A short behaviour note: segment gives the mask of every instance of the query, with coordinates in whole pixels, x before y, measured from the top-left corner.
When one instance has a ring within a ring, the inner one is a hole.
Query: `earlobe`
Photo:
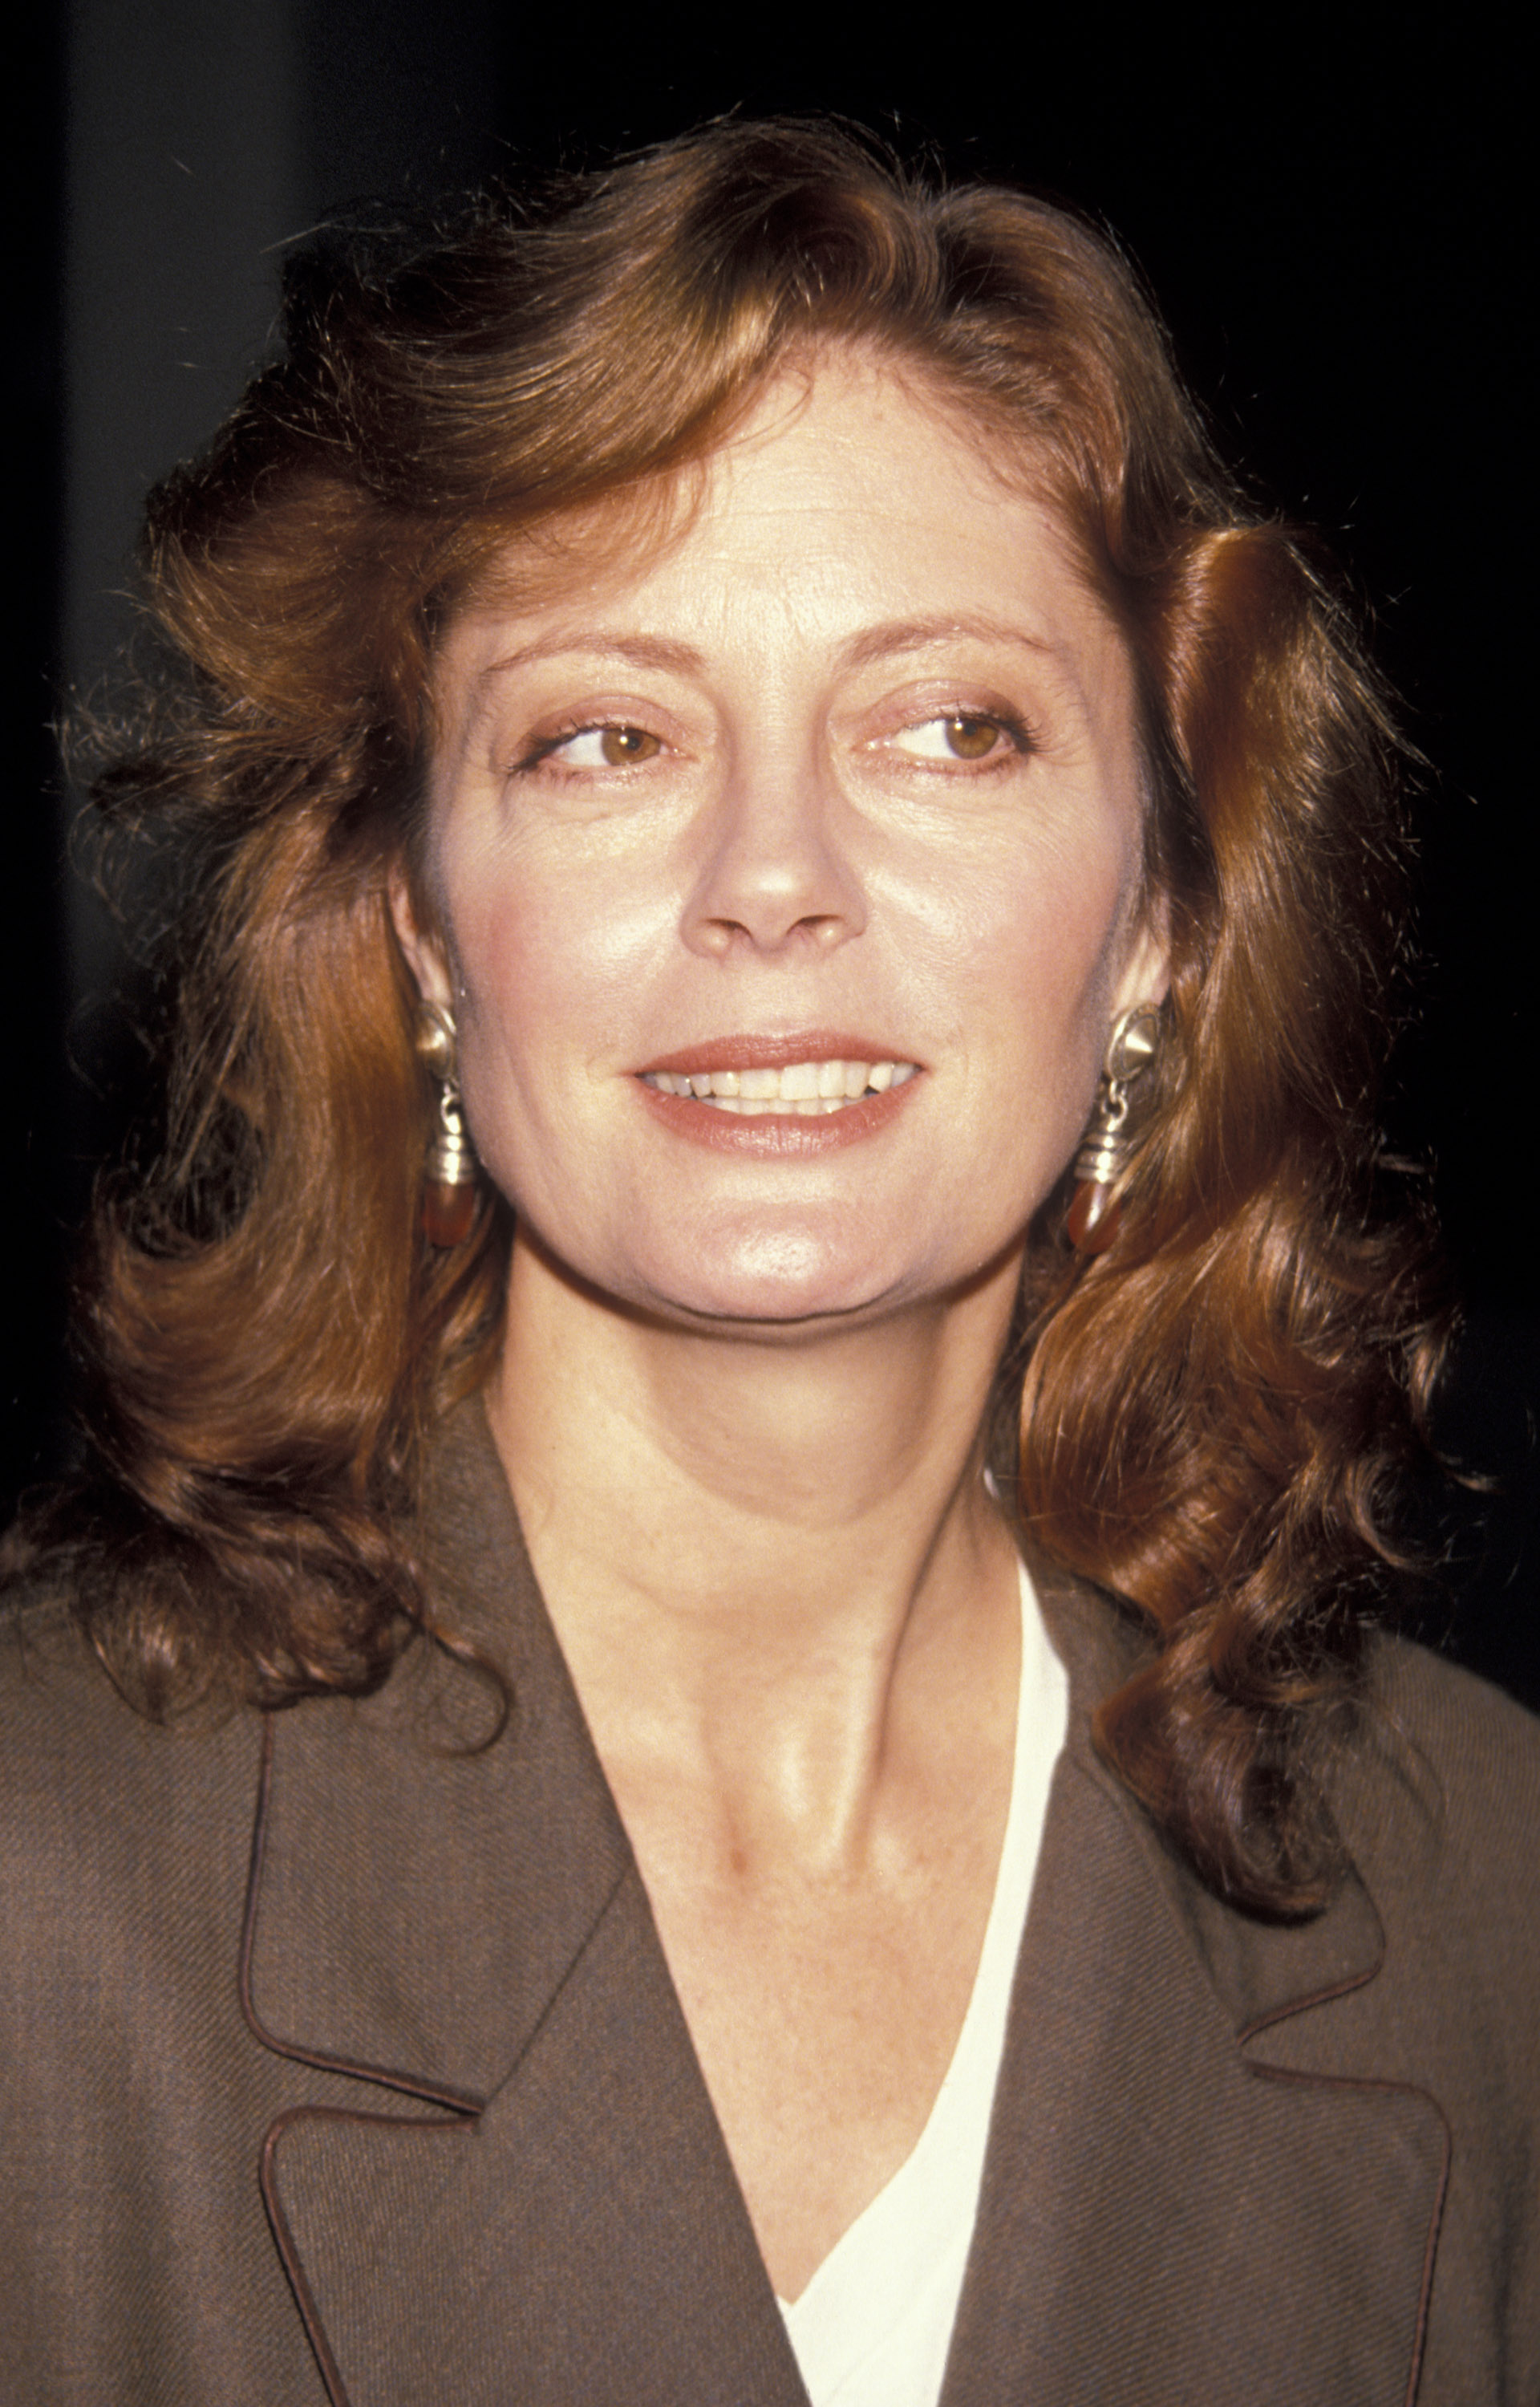
[[[453,987],[444,948],[438,935],[426,932],[420,922],[417,905],[405,867],[398,862],[389,873],[388,893],[392,924],[403,955],[424,1001],[447,1010],[452,1007]]]

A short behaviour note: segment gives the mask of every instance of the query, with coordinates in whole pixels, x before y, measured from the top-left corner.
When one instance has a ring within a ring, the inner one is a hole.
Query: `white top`
[[[988,2129],[1001,2058],[1012,1980],[1044,1824],[1050,1783],[1067,1726],[1067,1675],[1051,1645],[1025,1566],[1021,1569],[1022,1668],[1010,1800],[995,1893],[971,1996],[954,2056],[920,2139],[906,2162],[840,2239],[795,2303],[781,2310],[813,2407],[937,2407],[976,2217]]]

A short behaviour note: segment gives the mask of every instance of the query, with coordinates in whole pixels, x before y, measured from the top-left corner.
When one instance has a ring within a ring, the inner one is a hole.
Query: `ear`
[[[1170,983],[1168,919],[1163,897],[1151,896],[1143,905],[1131,930],[1123,966],[1114,990],[1114,1018],[1138,1004],[1159,1004],[1165,1001]]]
[[[421,923],[410,879],[403,865],[398,862],[390,869],[388,890],[390,912],[396,935],[423,999],[452,1012],[453,986],[444,945],[436,933],[426,931]]]

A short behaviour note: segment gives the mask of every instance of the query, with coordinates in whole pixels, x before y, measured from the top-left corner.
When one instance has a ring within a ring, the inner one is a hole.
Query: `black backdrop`
[[[1348,564],[1429,767],[1421,796],[1423,1012],[1392,1068],[1392,1132],[1431,1163],[1468,1324],[1444,1414],[1444,1441],[1500,1481],[1491,1503],[1445,1506],[1460,1614],[1429,1632],[1540,1703],[1540,1645],[1530,1599],[1537,1493],[1530,1410],[1540,1390],[1540,1284],[1529,1234],[1531,899],[1521,513],[1529,458],[1519,412],[1530,391],[1519,278],[1518,64],[1471,19],[1413,35],[1404,14],[1014,13],[995,34],[937,4],[903,36],[874,15],[699,16],[421,0],[76,0],[61,20],[35,20],[29,108],[9,159],[19,428],[10,454],[19,627],[8,650],[12,753],[7,1190],[12,1208],[0,1479],[7,1496],[62,1459],[59,1303],[69,1239],[96,1159],[133,1104],[132,1059],[114,1046],[110,941],[60,863],[67,814],[48,727],[62,691],[89,689],[132,620],[124,599],[136,496],[214,423],[265,344],[281,246],[328,212],[367,197],[431,199],[526,161],[578,163],[731,109],[836,109],[964,172],[998,174],[1068,199],[1110,221],[1145,269],[1227,452],[1284,511],[1321,526]]]

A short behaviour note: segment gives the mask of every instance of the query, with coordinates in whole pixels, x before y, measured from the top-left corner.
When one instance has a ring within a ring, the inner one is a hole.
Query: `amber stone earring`
[[[457,1033],[451,1013],[445,1007],[426,1000],[419,1008],[417,1051],[439,1086],[436,1127],[426,1170],[421,1208],[422,1231],[433,1246],[447,1249],[465,1242],[475,1220],[477,1184],[476,1160],[465,1126],[458,1080]]]
[[[1096,1108],[1074,1161],[1075,1186],[1067,1218],[1067,1234],[1076,1251],[1091,1257],[1106,1251],[1117,1238],[1121,1212],[1112,1191],[1134,1151],[1130,1126],[1130,1090],[1144,1076],[1159,1055],[1162,1034],[1159,1006],[1146,1003],[1133,1006],[1116,1020],[1108,1042]]]

